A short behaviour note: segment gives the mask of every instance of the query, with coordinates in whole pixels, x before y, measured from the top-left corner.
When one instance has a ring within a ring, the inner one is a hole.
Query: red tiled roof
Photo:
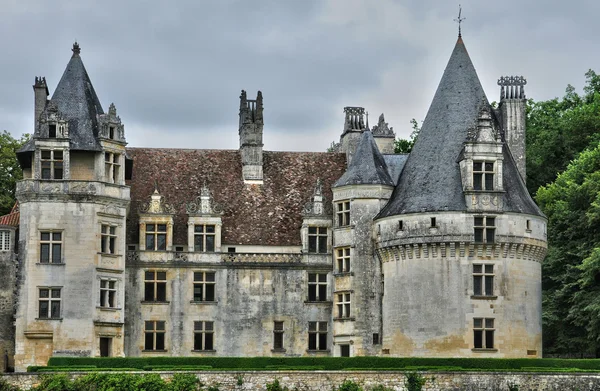
[[[18,203],[15,203],[10,213],[2,216],[0,216],[0,225],[14,226],[17,227],[19,226],[19,221],[20,215]]]
[[[131,187],[131,203],[127,231],[127,243],[138,243],[138,208],[141,203],[148,202],[156,180],[159,192],[165,197],[165,202],[174,206],[177,212],[174,218],[174,245],[187,245],[187,216],[184,205],[195,200],[205,181],[213,196],[213,200],[223,208],[222,244],[264,245],[301,245],[300,230],[302,222],[302,209],[312,195],[318,178],[322,180],[324,197],[330,202],[332,198],[331,186],[346,170],[345,153],[263,152],[264,185],[245,185],[242,180],[240,152],[236,150],[197,150],[128,148],[128,156],[134,160],[132,179],[128,183]]]

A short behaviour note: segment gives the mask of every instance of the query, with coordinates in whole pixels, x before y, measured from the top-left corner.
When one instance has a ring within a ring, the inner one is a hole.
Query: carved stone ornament
[[[147,203],[143,203],[139,208],[139,213],[150,214],[175,214],[175,208],[171,205],[165,202],[164,197],[160,194],[156,188],[151,196],[151,200]]]
[[[372,131],[373,135],[394,135],[393,128],[394,127],[389,127],[388,123],[385,120],[383,112],[379,117],[378,124],[375,126],[373,126]]]
[[[322,183],[319,177],[317,181],[313,194],[310,201],[305,204],[303,211],[303,216],[322,216],[326,215],[325,206],[325,198],[322,193]]]
[[[201,190],[201,194],[195,200],[191,202],[186,204],[186,212],[191,215],[207,215],[222,214],[223,210],[221,206],[214,202],[212,195],[205,182]]]

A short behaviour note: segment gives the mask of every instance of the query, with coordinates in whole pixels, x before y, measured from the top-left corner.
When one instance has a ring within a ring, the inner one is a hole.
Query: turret
[[[263,134],[263,101],[261,91],[258,91],[256,100],[247,100],[246,91],[242,90],[240,98],[239,126],[240,146],[240,151],[242,163],[242,171],[244,182],[252,184],[262,184],[263,178],[263,161],[262,150],[263,144],[262,140]]]
[[[506,76],[499,79],[497,84],[501,87],[500,102],[499,108],[501,120],[505,141],[508,146],[517,165],[518,170],[524,182],[526,179],[526,154],[525,143],[526,121],[526,99],[524,87],[528,82],[521,76]]]

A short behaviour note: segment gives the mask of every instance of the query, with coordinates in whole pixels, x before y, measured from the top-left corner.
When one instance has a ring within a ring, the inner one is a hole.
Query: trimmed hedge
[[[78,357],[52,357],[47,364],[51,367],[71,367],[94,366],[98,368],[135,368],[139,369],[165,367],[210,367],[214,370],[282,370],[286,368],[297,370],[305,369],[312,370],[316,367],[326,370],[343,370],[349,368],[368,370],[405,370],[409,368],[436,367],[440,368],[459,367],[465,370],[478,370],[495,371],[518,370],[524,368],[546,368],[550,369],[568,368],[600,371],[600,359],[537,359],[531,358],[505,359],[483,358],[428,358],[354,357],[209,357],[98,357],[94,358]]]

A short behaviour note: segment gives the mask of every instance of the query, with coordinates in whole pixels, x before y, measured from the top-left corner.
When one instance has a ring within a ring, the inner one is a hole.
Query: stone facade
[[[524,107],[524,94],[505,94],[498,113],[490,107],[460,37],[411,155],[393,155],[394,134],[382,115],[371,130],[364,107],[346,107],[344,126],[337,152],[305,153],[263,151],[263,96],[250,101],[243,90],[240,99],[240,150],[143,149],[126,147],[124,127],[113,104],[105,114],[81,60],[78,45],[50,101],[45,78],[35,78],[35,136],[18,154],[26,178],[16,188],[20,208],[18,284],[7,280],[3,291],[9,301],[14,287],[18,290],[14,358],[17,371],[32,365],[43,365],[50,356],[361,356],[541,357],[541,264],[546,251],[546,219],[528,195],[524,183],[524,118],[502,109],[510,104],[518,111]],[[11,357],[13,336],[0,334]],[[0,321],[7,325],[13,320],[7,304]],[[501,86],[515,90],[513,78]]]

